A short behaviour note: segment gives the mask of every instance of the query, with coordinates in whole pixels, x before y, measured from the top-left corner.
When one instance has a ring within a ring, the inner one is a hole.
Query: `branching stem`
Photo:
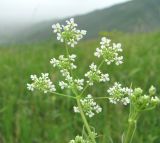
[[[96,143],[95,139],[89,125],[84,113],[79,99],[77,99],[77,104],[80,111],[81,116],[85,126],[90,138],[91,139],[93,143]]]
[[[109,99],[109,97],[95,97],[94,99],[96,100],[101,99]]]
[[[95,139],[92,132],[87,120],[84,113],[80,102],[80,98],[83,93],[83,91],[86,91],[84,89],[81,94],[79,95],[77,94],[77,90],[76,92],[73,88],[72,91],[75,95],[77,97],[73,97],[76,98],[77,104],[80,111],[80,114],[82,119],[87,131],[90,138],[93,143],[96,143]],[[67,57],[69,58],[69,51],[67,45],[68,44],[65,44]],[[72,69],[70,70],[71,74],[72,76],[73,74],[72,73]],[[86,88],[83,88],[85,89],[89,86],[86,86]]]
[[[139,115],[139,111],[135,110],[131,102],[130,105],[130,112],[128,122],[128,126],[127,131],[124,138],[124,143],[132,143],[133,138],[136,130],[137,124],[137,120]]]
[[[55,92],[52,92],[53,94],[66,97],[74,99],[75,99],[77,98],[69,95],[67,95]]]

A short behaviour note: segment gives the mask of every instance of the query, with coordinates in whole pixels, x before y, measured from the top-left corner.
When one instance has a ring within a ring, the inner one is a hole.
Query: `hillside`
[[[86,38],[92,38],[97,36],[99,32],[106,31],[112,31],[133,32],[131,33],[140,32],[148,32],[155,31],[160,29],[160,0],[133,0],[121,4],[115,5],[111,7],[99,10],[83,15],[75,16],[74,18],[81,28],[82,27],[88,31],[89,31],[88,37]],[[48,39],[52,37],[51,26],[54,22],[58,22],[57,21],[50,20],[52,21],[48,21],[41,23],[39,23],[24,30],[20,32],[18,38],[17,35],[15,41],[22,42],[30,42]],[[64,22],[64,20],[59,20],[59,22]]]

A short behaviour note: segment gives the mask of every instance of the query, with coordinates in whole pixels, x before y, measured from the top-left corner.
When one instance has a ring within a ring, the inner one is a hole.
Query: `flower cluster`
[[[86,140],[81,136],[77,135],[74,140],[70,140],[70,142],[68,143],[91,143],[87,140]]]
[[[109,96],[109,101],[114,104],[117,104],[117,102],[121,102],[122,104],[126,105],[130,103],[130,97],[133,91],[131,88],[126,87],[122,87],[122,85],[116,82],[115,82],[113,86],[113,87],[110,88],[106,91],[109,93],[110,97]]]
[[[59,59],[52,58],[50,61],[50,62],[53,66],[54,67],[58,67],[60,69],[67,69],[68,70],[75,69],[78,67],[72,63],[75,61],[76,55],[72,54],[73,55],[69,55],[68,58],[65,58],[64,55],[60,55],[59,58]]]
[[[131,96],[131,100],[132,102],[138,110],[143,110],[157,106],[160,102],[160,100],[156,95],[155,97],[156,90],[152,85],[151,88],[149,90],[149,95],[143,94],[143,90],[140,88],[135,88],[132,95]]]
[[[61,81],[60,80],[59,85],[61,88],[62,89],[69,88],[76,89],[80,91],[83,89],[84,81],[84,79],[74,79],[73,81],[73,78],[69,76],[69,78],[64,79],[67,80],[68,83],[64,82],[65,81]]]
[[[92,95],[88,94],[86,98],[80,100],[84,113],[91,118],[92,117],[96,114],[94,113],[99,113],[103,110],[102,109],[98,104],[97,106],[97,103],[93,100]],[[80,111],[78,107],[74,106],[74,108],[73,106],[74,112],[79,113]]]
[[[70,142],[68,143],[92,143],[92,142],[89,137],[86,137],[86,139],[82,136],[77,135],[74,140],[70,140]],[[97,133],[96,132],[92,132],[93,138],[96,138],[97,137]]]
[[[85,34],[86,36],[86,30],[78,30],[76,29],[78,25],[75,23],[73,18],[71,18],[68,22],[68,20],[66,21],[67,25],[63,26],[65,25],[60,25],[59,23],[52,25],[52,26],[54,33],[57,33],[57,40],[62,41],[60,42],[64,42],[72,47],[74,47],[78,42],[78,41],[82,39]]]
[[[123,51],[121,47],[121,44],[119,43],[112,43],[111,45],[111,40],[106,38],[107,37],[102,37],[100,44],[101,45],[100,48],[96,48],[96,53],[95,51],[94,55],[99,58],[100,57],[102,56],[107,64],[109,65],[114,62],[115,62],[116,65],[119,65],[123,63],[123,56],[119,56],[119,52],[122,52]]]
[[[89,80],[86,82],[91,86],[92,86],[94,82],[94,81],[101,82],[105,82],[110,80],[109,77],[109,75],[107,74],[102,74],[101,71],[97,68],[97,64],[96,66],[93,62],[89,67],[90,67],[90,69],[85,75]]]
[[[52,92],[56,91],[56,90],[55,86],[49,78],[48,76],[50,75],[47,73],[41,73],[41,75],[42,76],[38,77],[35,75],[31,75],[30,77],[33,82],[34,83],[28,84],[27,85],[27,89],[31,91],[33,91],[35,89],[41,90],[45,92],[43,93]]]

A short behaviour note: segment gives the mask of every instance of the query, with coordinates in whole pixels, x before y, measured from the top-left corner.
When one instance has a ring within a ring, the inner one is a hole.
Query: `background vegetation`
[[[66,143],[76,135],[81,133],[81,127],[82,123],[78,115],[74,113],[72,108],[74,104],[74,102],[68,99],[52,95],[43,95],[43,93],[36,92],[34,94],[27,91],[26,87],[26,83],[29,82],[29,78],[30,74],[40,74],[40,72],[49,72],[55,84],[60,75],[56,70],[52,68],[49,62],[51,58],[65,52],[64,46],[52,40],[45,40],[47,41],[36,44],[4,46],[0,46],[0,125],[0,143]],[[128,87],[132,83],[133,88],[134,87],[140,86],[146,90],[152,84],[158,88],[158,95],[160,92],[160,43],[160,33],[157,32],[148,34],[138,34],[108,33],[103,32],[101,35],[107,34],[113,41],[121,42],[124,48],[124,64],[118,67],[116,66],[103,66],[104,70],[108,71],[111,76],[111,81],[107,84],[102,84],[93,88],[87,89],[95,96],[100,96],[103,94],[107,95],[106,88],[115,81],[119,81]],[[97,140],[101,143],[110,143],[111,137],[114,141],[114,143],[119,143],[122,134],[126,126],[127,126],[128,108],[120,105],[112,105],[107,103],[109,102],[98,100],[99,104],[103,107],[103,112],[90,121],[92,125],[96,125],[96,131],[101,134]],[[134,138],[134,143],[160,143],[160,111],[159,107],[156,111],[152,111],[142,114],[138,123],[138,129]],[[78,55],[77,63],[79,67],[75,73],[82,76],[86,72],[91,61],[99,62],[93,57],[93,52],[99,43],[100,39],[84,41],[74,49],[70,51]],[[70,95],[70,91],[64,91],[69,93]],[[60,93],[62,90],[58,89]]]

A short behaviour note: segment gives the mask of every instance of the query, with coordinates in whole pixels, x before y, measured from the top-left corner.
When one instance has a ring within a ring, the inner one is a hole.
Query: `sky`
[[[111,6],[115,4],[127,1],[128,0],[0,0],[0,22],[26,22],[37,22],[52,19],[61,18],[69,16],[73,16],[79,14],[83,14],[94,10],[103,8]]]

